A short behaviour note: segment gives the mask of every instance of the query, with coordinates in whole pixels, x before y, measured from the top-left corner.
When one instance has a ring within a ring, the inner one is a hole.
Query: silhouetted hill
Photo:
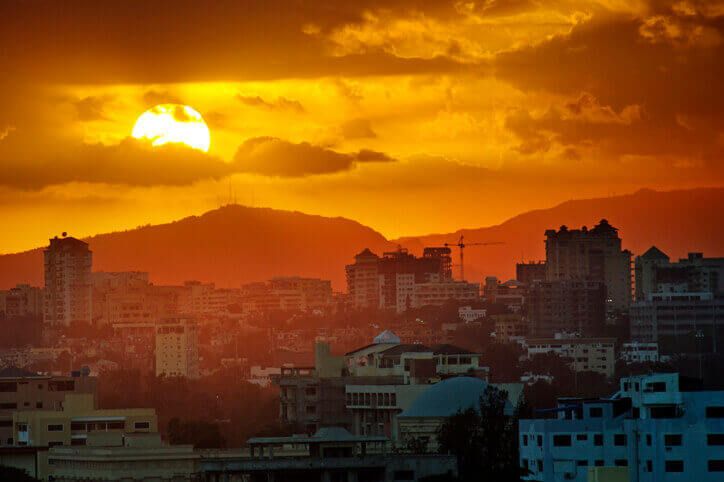
[[[267,279],[274,276],[295,275],[332,279],[337,289],[344,289],[344,265],[350,262],[355,254],[366,247],[379,251],[392,247],[381,234],[354,221],[342,218],[329,218],[287,211],[232,205],[170,223],[99,235],[85,239],[93,252],[93,271],[110,271],[133,270],[148,271],[153,282],[159,284],[178,284],[191,279],[216,282],[218,286],[238,287],[241,283]],[[42,248],[21,253],[0,256],[0,286],[8,287],[20,282],[43,285],[43,257]]]
[[[421,252],[422,247],[456,241],[462,233],[466,242],[502,241],[504,245],[468,247],[465,251],[466,278],[479,280],[486,275],[495,275],[502,279],[515,277],[515,263],[521,260],[541,260],[545,258],[544,230],[566,225],[571,228],[579,228],[584,225],[591,227],[603,218],[619,229],[624,248],[632,251],[637,256],[654,244],[673,259],[686,256],[688,252],[699,251],[708,256],[724,256],[724,188],[711,188],[660,192],[644,189],[629,195],[592,199],[568,201],[552,208],[532,211],[516,216],[499,225],[485,228],[460,230],[453,233],[402,238],[394,241],[415,252]],[[454,262],[457,263],[458,250],[454,248]]]
[[[356,222],[342,218],[328,218],[300,213],[233,205],[171,223],[100,235],[86,239],[94,253],[94,271],[141,270],[150,272],[152,281],[158,284],[177,284],[190,279],[215,282],[220,286],[238,286],[242,283],[283,275],[299,275],[331,279],[338,290],[345,289],[344,265],[350,262],[355,254],[367,247],[379,254],[400,244],[419,254],[424,246],[433,246],[457,240],[462,233],[466,242],[501,241],[507,243],[499,246],[472,246],[465,250],[467,279],[480,281],[483,275],[495,275],[502,279],[513,278],[516,261],[544,259],[544,231],[564,224],[572,228],[595,225],[603,217],[619,229],[625,247],[639,255],[654,244],[673,258],[685,256],[688,251],[702,251],[708,256],[724,256],[724,188],[660,192],[642,190],[630,195],[565,202],[552,208],[527,212],[496,226],[458,231],[453,233],[404,238],[391,242],[375,231]],[[0,256],[0,289],[21,282],[42,285],[42,248],[21,253]]]

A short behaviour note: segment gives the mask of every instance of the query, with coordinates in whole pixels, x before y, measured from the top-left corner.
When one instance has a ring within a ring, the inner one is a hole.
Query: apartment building
[[[50,244],[44,251],[44,323],[51,325],[69,326],[72,322],[92,323],[92,280],[91,276],[92,262],[92,253],[89,249],[87,243],[72,237],[65,237],[65,232],[62,238],[55,237],[49,240]]]
[[[651,363],[660,362],[658,343],[652,343],[630,342],[628,343],[623,343],[619,353],[619,358],[628,364],[635,363]]]
[[[86,445],[89,434],[98,432],[137,433],[158,433],[157,418],[154,409],[96,409],[94,395],[85,393],[68,393],[60,409],[41,409],[12,412],[14,446],[44,446],[51,447],[59,445],[67,446],[78,445]]]
[[[593,400],[573,399],[559,399],[558,406],[549,411],[557,418],[519,420],[519,444],[521,465],[531,471],[528,480],[550,482],[586,482],[589,468],[614,467],[625,468],[629,481],[644,482],[677,482],[681,481],[716,482],[724,480],[724,391],[704,391],[695,386],[690,386],[675,373],[628,377],[620,379],[620,390],[609,398]]]
[[[0,371],[0,446],[9,445],[14,445],[15,441],[13,426],[13,413],[37,410],[62,410],[67,394],[89,394],[95,401],[96,391],[96,378],[79,373],[75,376],[58,376],[42,375],[17,368],[6,368]]]
[[[672,263],[669,256],[654,246],[635,259],[636,287],[635,293],[637,300],[646,300],[650,294],[665,292],[706,292],[716,294],[724,294],[724,258],[705,258],[702,253],[688,253],[687,257]]]
[[[155,372],[157,376],[177,376],[195,379],[199,377],[198,326],[195,320],[188,318],[177,317],[160,320],[155,327]]]
[[[606,289],[606,303],[608,308],[616,310],[628,310],[632,296],[631,251],[621,249],[621,241],[617,229],[610,225],[607,220],[603,219],[590,230],[586,227],[572,230],[563,225],[559,230],[546,230],[546,281],[567,280],[587,280],[604,282]]]
[[[43,316],[43,293],[41,288],[32,286],[25,284],[19,284],[8,290],[0,290],[0,317],[10,318],[30,316]]]
[[[724,295],[708,292],[670,292],[649,293],[646,300],[635,301],[630,308],[630,324],[631,340],[643,343],[658,343],[660,354],[667,355],[686,353],[710,353],[721,352],[724,348]]]
[[[527,353],[529,358],[539,354],[554,353],[568,362],[572,370],[576,372],[585,371],[593,371],[611,378],[614,374],[616,357],[615,356],[615,338],[544,338],[540,339],[526,339]]]
[[[603,282],[599,281],[573,280],[558,280],[554,281],[536,281],[529,287],[526,314],[530,322],[530,333],[537,337],[549,337],[559,332],[576,332],[586,336],[598,336],[602,333],[606,318],[606,288]]]
[[[339,426],[358,434],[381,434],[392,437],[395,432],[394,417],[404,409],[426,386],[447,377],[471,373],[484,378],[488,370],[480,366],[480,355],[451,345],[426,346],[419,344],[403,344],[393,335],[376,338],[376,342],[341,356],[331,355],[329,344],[318,342],[315,347],[315,367],[282,367],[278,383],[280,387],[280,419],[286,423],[292,423],[309,433],[326,426]]]

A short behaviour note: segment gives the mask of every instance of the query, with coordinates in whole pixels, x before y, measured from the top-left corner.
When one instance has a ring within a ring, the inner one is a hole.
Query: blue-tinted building
[[[628,467],[629,480],[633,482],[714,482],[724,481],[724,391],[706,391],[682,385],[678,374],[653,374],[620,379],[620,391],[607,399],[559,399],[558,407],[547,412],[556,418],[521,420],[519,439],[521,465],[531,470],[527,479],[548,482],[569,481],[586,482],[589,467],[602,466]]]

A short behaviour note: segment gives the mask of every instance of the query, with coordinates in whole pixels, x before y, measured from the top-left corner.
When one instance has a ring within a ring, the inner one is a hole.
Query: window
[[[309,397],[311,397],[316,396],[317,392],[316,387],[307,387],[305,390],[305,394]]]
[[[614,445],[617,446],[625,446],[626,444],[626,435],[624,434],[615,434],[614,437]]]
[[[708,471],[711,472],[724,472],[724,460],[709,460],[708,463]]]
[[[537,445],[540,447],[544,446],[543,445],[543,439],[542,435],[538,435],[537,438]]]
[[[603,434],[594,434],[594,445],[597,446],[602,446],[603,444]]]
[[[623,467],[627,467],[628,465],[628,460],[626,459],[617,459],[614,461],[614,465],[616,466]]]
[[[632,410],[632,418],[636,419],[640,418],[640,408],[638,407],[633,407]]]
[[[724,407],[720,406],[714,406],[710,407],[706,407],[706,417],[709,418],[724,418]]]
[[[538,461],[537,459],[538,472],[543,472],[544,469],[543,460],[539,459]]]
[[[604,460],[598,459],[599,460],[595,460],[594,465],[598,467],[604,466]]]
[[[588,437],[587,434],[577,434],[576,436],[576,440],[579,441],[587,441]]]
[[[2,402],[4,403],[0,403],[0,409],[16,409],[17,407],[17,403],[13,402]]]
[[[594,418],[601,418],[603,415],[603,411],[602,407],[591,407],[589,410],[589,417]]]
[[[646,387],[645,391],[652,392],[665,392],[666,390],[666,383],[664,382],[653,382],[655,383],[650,383],[646,385]]]
[[[150,422],[146,421],[142,421],[144,422],[134,422],[134,429],[138,430],[139,429],[150,429]]]
[[[647,446],[651,446],[652,444],[652,435],[650,434],[646,434],[646,444]]]
[[[717,446],[724,445],[724,434],[708,434],[707,437],[707,444],[709,445],[713,445]]]
[[[315,415],[316,413],[316,406],[314,405],[307,405],[305,411],[307,415]]]
[[[74,391],[74,380],[52,380],[48,382],[48,391]]]
[[[38,409],[42,409],[43,407],[43,403],[42,401],[38,401],[37,403],[36,401],[36,408]]]
[[[86,439],[84,438],[75,438],[71,440],[71,445],[76,446],[82,446],[86,445]]]
[[[115,430],[120,429],[124,429],[125,425],[125,423],[123,422],[109,422],[107,425],[108,429],[113,429]]]
[[[63,445],[63,442],[61,441],[49,441],[48,443],[48,447],[61,446]]]
[[[391,404],[392,406],[396,406],[396,393],[392,393],[391,396]]]
[[[86,424],[82,422],[71,422],[71,431],[85,431],[86,429]]]
[[[577,460],[576,465],[579,467],[584,467],[588,466],[588,461],[586,460]]]
[[[0,427],[12,427],[12,420],[0,420]]]
[[[682,435],[680,434],[665,434],[664,437],[664,445],[667,446],[681,446],[682,444]]]
[[[684,462],[681,460],[666,460],[665,463],[665,472],[683,472],[684,470]]]
[[[553,445],[556,446],[571,446],[572,444],[570,435],[554,435],[553,438]]]
[[[648,472],[652,472],[653,470],[653,464],[652,460],[647,460],[646,463],[646,471]]]
[[[0,382],[0,392],[17,392],[17,383],[15,382]]]
[[[528,435],[526,434],[525,433],[522,437],[522,442],[523,446],[527,446],[528,444]]]
[[[49,424],[47,427],[47,431],[51,432],[58,431],[63,431],[64,427],[63,424]]]

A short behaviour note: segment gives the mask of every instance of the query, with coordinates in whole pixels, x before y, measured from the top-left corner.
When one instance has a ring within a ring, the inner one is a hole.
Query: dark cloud
[[[159,104],[164,104],[168,103],[175,104],[184,104],[181,98],[173,94],[166,91],[161,91],[152,89],[145,92],[142,97],[142,102],[150,108]]]
[[[355,139],[374,138],[378,136],[372,128],[371,122],[369,119],[357,118],[343,123],[341,127],[341,134],[346,139]]]
[[[96,96],[89,96],[73,102],[74,107],[76,108],[77,116],[80,121],[85,121],[106,120],[107,118],[104,109],[105,104],[108,100],[108,97]]]
[[[243,172],[274,176],[295,177],[344,171],[354,168],[357,163],[388,162],[394,160],[382,152],[363,150],[356,153],[340,153],[304,142],[298,144],[275,138],[266,137],[249,139],[240,146],[233,161],[228,162],[186,146],[169,144],[153,147],[144,141],[128,138],[116,145],[88,144],[78,141],[54,140],[52,145],[41,145],[34,149],[30,139],[36,135],[31,131],[4,128],[0,133],[0,186],[28,189],[37,189],[45,186],[75,182],[118,184],[143,186],[164,185],[187,185],[202,179],[216,179]]]
[[[247,140],[239,148],[234,158],[237,169],[241,172],[247,172],[280,177],[301,177],[311,175],[332,173],[345,171],[353,168],[357,162],[388,162],[393,160],[383,153],[367,150],[363,150],[357,153],[341,153],[305,142],[296,144],[276,138],[268,137],[260,137]]]
[[[496,75],[527,92],[546,91],[571,99],[563,104],[555,103],[542,115],[532,116],[523,110],[508,116],[507,125],[521,140],[519,151],[525,154],[547,151],[556,144],[582,155],[586,150],[601,159],[615,160],[622,156],[657,156],[668,162],[699,162],[704,169],[716,169],[724,153],[721,133],[724,129],[724,91],[720,87],[724,72],[724,47],[722,40],[724,16],[706,16],[696,3],[686,12],[669,3],[657,3],[641,18],[611,15],[578,25],[568,34],[555,37],[540,44],[503,53],[496,60]],[[707,32],[705,41],[697,37],[697,33]],[[666,22],[671,28],[656,27],[661,22]]]
[[[202,4],[191,0],[159,0],[154,2],[75,0],[60,2],[49,0],[8,0],[0,3],[0,64],[5,72],[12,72],[15,77],[33,81],[75,83],[157,83],[193,81],[262,79],[334,75],[371,75],[449,71],[461,65],[450,59],[409,59],[382,52],[370,52],[363,55],[336,57],[331,54],[326,35],[333,30],[345,25],[363,22],[365,13],[382,9],[403,14],[419,10],[434,15],[454,12],[453,1],[363,0],[352,2],[304,2],[296,0],[221,0]]]
[[[236,97],[241,103],[248,106],[265,108],[271,110],[290,111],[298,113],[303,113],[306,111],[302,104],[298,101],[289,99],[282,97],[277,98],[276,101],[267,101],[259,96],[246,96],[239,94]]]

